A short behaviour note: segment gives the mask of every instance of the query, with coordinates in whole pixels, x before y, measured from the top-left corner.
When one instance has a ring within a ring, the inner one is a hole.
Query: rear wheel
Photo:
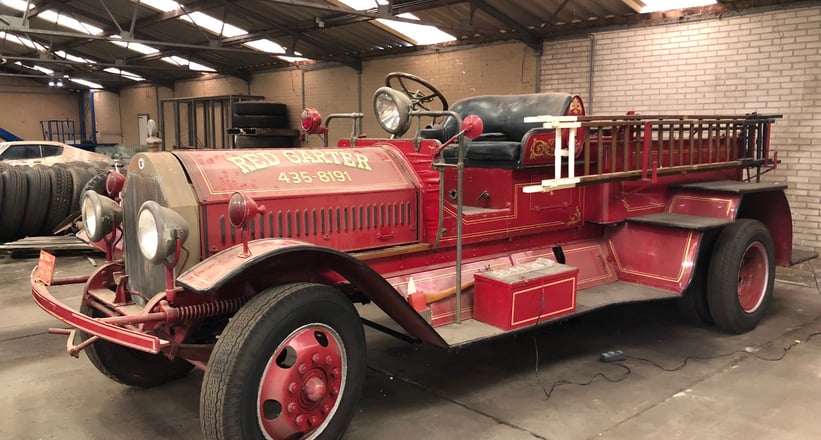
[[[132,349],[100,339],[84,349],[92,364],[102,373],[114,381],[131,386],[145,388],[156,386],[187,375],[194,366],[183,359],[170,359],[161,354],[152,354]],[[80,312],[88,316],[96,318],[104,316],[99,311],[82,302]],[[86,333],[78,332],[76,337],[81,341],[85,341],[90,337]]]
[[[248,303],[232,318],[220,337],[211,356],[203,381],[200,403],[200,412],[203,435],[207,439],[271,439],[276,440],[317,439],[339,439],[348,426],[361,391],[365,369],[365,345],[363,329],[353,305],[345,296],[331,287],[315,284],[298,283],[274,287],[260,294]]]
[[[723,229],[717,240],[709,267],[707,296],[711,315],[720,329],[732,333],[743,333],[754,329],[762,318],[771,300],[775,273],[773,244],[769,232],[763,224],[755,220],[741,219]]]

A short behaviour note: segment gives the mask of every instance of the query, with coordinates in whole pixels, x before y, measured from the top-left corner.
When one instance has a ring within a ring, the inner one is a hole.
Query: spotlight
[[[63,87],[64,85],[62,79],[58,79],[56,83],[56,87]]]
[[[50,87],[54,87],[55,85],[55,83],[53,79],[50,79],[48,83],[48,84]]]

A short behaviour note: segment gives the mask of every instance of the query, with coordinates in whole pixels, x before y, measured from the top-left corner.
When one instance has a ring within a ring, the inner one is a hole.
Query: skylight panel
[[[0,0],[0,4],[2,4],[6,6],[21,12],[26,10],[27,1],[23,0]],[[34,4],[29,4],[29,9],[34,9]]]
[[[50,69],[37,65],[30,66],[26,65],[19,61],[18,61],[14,63],[15,65],[29,69],[38,71],[47,75],[53,75],[54,71]]]
[[[155,54],[160,52],[160,50],[150,46],[140,43],[121,41],[115,41],[120,37],[112,34],[111,38],[116,40],[109,40],[110,42],[114,44],[145,55],[150,55]]]
[[[181,67],[188,67],[190,70],[204,72],[216,72],[216,70],[212,68],[183,58],[178,56],[171,56],[169,57],[163,57],[162,60],[168,63]]]
[[[29,39],[12,34],[10,34],[0,31],[0,38],[4,39],[4,40],[42,52],[46,52],[47,51],[46,47],[40,44]]]
[[[102,85],[87,80],[71,78],[70,81],[75,83],[78,84],[83,85],[92,89],[102,89],[103,87]]]
[[[102,29],[93,25],[83,22],[53,10],[47,10],[40,13],[38,17],[42,19],[70,29],[77,30],[90,35],[98,35],[103,33]]]
[[[454,36],[440,30],[434,26],[415,24],[404,22],[399,22],[391,20],[377,19],[378,22],[408,37],[411,42],[417,45],[426,45],[442,43],[457,40]],[[418,17],[410,13],[398,14],[398,17],[415,20],[419,20]]]
[[[144,5],[149,6],[155,9],[165,12],[176,10],[181,8],[181,5],[175,1],[171,0],[141,0],[140,3]]]
[[[139,75],[127,71],[112,67],[103,69],[105,72],[120,76],[134,81],[144,81],[145,79]]]
[[[95,61],[85,58],[67,53],[63,51],[55,51],[54,54],[61,58],[65,59],[79,63],[92,64],[97,64]]]
[[[711,5],[718,2],[715,0],[642,0],[645,6],[641,9],[641,13],[645,13],[687,8]]]
[[[415,45],[425,45],[442,43],[457,40],[454,36],[440,30],[434,26],[394,21],[395,20],[376,19],[377,22],[399,34],[401,38],[405,39]],[[379,5],[385,5],[388,3],[383,0],[337,0],[355,10],[367,10],[376,8]],[[398,14],[398,17],[414,20],[419,20],[418,16],[408,13]]]
[[[221,35],[227,37],[234,37],[247,34],[247,31],[236,26],[226,23],[207,14],[198,11],[192,13],[180,16],[179,19],[193,24],[207,30],[216,35]]]

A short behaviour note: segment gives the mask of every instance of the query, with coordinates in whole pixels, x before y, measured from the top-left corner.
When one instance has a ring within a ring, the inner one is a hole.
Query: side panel
[[[625,223],[608,231],[606,238],[611,255],[616,266],[619,279],[675,292],[682,292],[690,282],[692,277],[699,244],[702,237],[701,233],[689,230],[668,228],[631,223]]]

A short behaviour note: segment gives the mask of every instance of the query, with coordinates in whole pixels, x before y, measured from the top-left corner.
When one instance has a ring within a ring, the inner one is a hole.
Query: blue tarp
[[[22,141],[23,139],[6,130],[2,128],[0,128],[0,139],[4,140],[5,141]]]

